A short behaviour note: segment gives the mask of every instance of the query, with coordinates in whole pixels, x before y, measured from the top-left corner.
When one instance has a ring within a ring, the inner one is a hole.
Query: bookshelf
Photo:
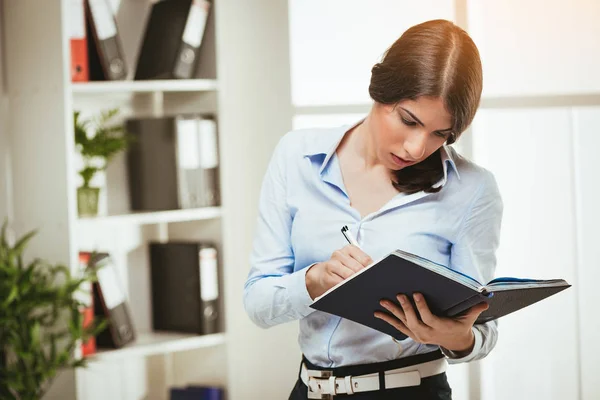
[[[29,255],[66,263],[76,272],[79,250],[92,247],[105,248],[113,254],[132,309],[138,340],[127,348],[99,352],[93,359],[93,369],[61,372],[44,399],[95,400],[168,399],[168,387],[193,383],[225,386],[228,399],[279,398],[294,385],[299,360],[294,325],[267,332],[253,326],[243,311],[242,290],[247,273],[261,180],[276,142],[291,126],[287,2],[234,2],[215,0],[199,57],[202,61],[193,80],[131,81],[140,39],[151,1],[143,0],[113,0],[130,75],[126,81],[70,83],[69,0],[1,0],[4,88],[7,140],[10,150],[10,184],[2,195],[9,200],[6,208],[17,235],[37,228],[39,233],[29,247]],[[221,207],[132,214],[127,207],[124,156],[116,157],[103,178],[106,189],[105,208],[98,218],[78,218],[76,192],[78,185],[72,119],[73,111],[80,110],[83,114],[114,107],[122,109],[122,117],[190,113],[211,113],[216,115],[219,134],[221,193]],[[150,319],[147,245],[149,240],[210,240],[218,244],[222,333],[206,336],[152,333]],[[255,385],[266,373],[281,385]],[[247,380],[233,379],[243,375]]]
[[[73,94],[100,94],[123,93],[136,94],[134,93],[173,92],[193,92],[216,91],[218,88],[216,79],[187,79],[185,80],[161,80],[139,81],[118,81],[75,83],[71,83],[71,90]]]

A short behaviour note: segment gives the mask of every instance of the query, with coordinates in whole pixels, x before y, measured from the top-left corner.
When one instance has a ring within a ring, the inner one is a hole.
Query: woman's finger
[[[465,319],[471,324],[474,324],[477,319],[482,312],[486,311],[489,307],[488,303],[482,302],[472,307],[468,312]]]
[[[419,320],[414,309],[412,305],[406,296],[401,294],[397,296],[406,317],[406,325],[410,330],[414,332],[418,335],[419,332],[423,332],[427,331],[431,328]]]
[[[386,322],[392,326],[396,329],[416,341],[416,339],[412,331],[401,321],[394,317],[390,315],[380,311],[376,311],[374,314],[375,317],[380,319]]]
[[[329,268],[328,268],[330,272],[339,276],[343,279],[346,279],[354,274],[354,271],[342,263],[341,261],[337,260],[330,260],[329,264]]]
[[[389,311],[397,318],[405,324],[406,324],[406,317],[404,312],[401,307],[392,302],[388,300],[383,300],[379,303]]]
[[[364,265],[349,254],[345,254],[345,252],[341,252],[338,256],[338,260],[347,267],[351,269],[353,272],[357,272],[364,268]],[[354,247],[356,246],[352,246],[350,247]]]
[[[343,248],[348,252],[348,253],[350,257],[351,257],[359,263],[360,263],[362,267],[368,266],[368,265],[372,263],[372,261],[371,257],[359,248],[353,245],[348,245]]]
[[[326,289],[328,289],[336,285],[344,280],[342,277],[334,273],[329,273],[331,274],[325,274],[322,279],[323,285]]]
[[[432,314],[429,308],[423,295],[419,293],[412,294],[415,301],[416,306],[420,316],[423,323],[430,327],[434,328],[438,327],[440,323],[440,319],[436,316]]]

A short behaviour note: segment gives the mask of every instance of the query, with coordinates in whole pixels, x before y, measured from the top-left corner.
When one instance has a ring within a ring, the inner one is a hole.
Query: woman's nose
[[[427,134],[419,130],[418,132],[414,132],[408,136],[404,143],[404,149],[409,155],[413,160],[421,160],[425,153],[427,145]]]

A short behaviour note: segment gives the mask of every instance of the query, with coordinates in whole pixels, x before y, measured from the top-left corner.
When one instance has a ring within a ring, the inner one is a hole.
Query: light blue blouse
[[[343,181],[336,150],[342,138],[354,125],[337,128],[296,130],[285,134],[277,145],[267,170],[261,189],[257,229],[250,258],[250,269],[244,289],[244,305],[249,316],[258,325],[265,328],[293,320],[300,320],[299,344],[301,351],[313,364],[328,367],[385,361],[436,350],[437,346],[419,344],[410,338],[397,343],[390,336],[353,322],[310,308],[311,300],[305,284],[306,268],[317,262],[328,260],[334,251],[348,245],[339,229],[346,224],[363,250],[375,260],[396,249],[402,249],[464,273],[483,283],[493,279],[496,262],[495,253],[499,243],[503,205],[494,176],[487,170],[462,157],[450,145],[442,148],[444,176],[436,185],[443,186],[439,193],[398,194],[379,210],[361,218],[359,212],[351,206]],[[491,351],[497,339],[496,321],[474,326],[475,344],[473,351],[463,358],[454,358],[447,352],[451,364],[483,358]]]

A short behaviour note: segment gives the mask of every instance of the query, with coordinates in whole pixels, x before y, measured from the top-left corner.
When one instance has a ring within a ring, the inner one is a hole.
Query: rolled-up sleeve
[[[306,267],[294,272],[294,256],[291,241],[292,216],[289,210],[286,193],[287,183],[286,162],[290,156],[290,151],[293,144],[288,133],[277,144],[261,186],[257,225],[250,260],[250,270],[244,288],[244,307],[251,320],[259,326],[265,328],[304,317],[315,310],[309,307],[312,302],[307,290],[305,281]]]
[[[496,252],[499,245],[503,208],[503,204],[496,180],[492,174],[487,172],[483,181],[474,197],[469,210],[466,215],[458,237],[451,249],[451,266],[456,268],[485,283],[493,279],[497,261]],[[483,358],[488,355],[495,346],[498,336],[497,321],[491,321],[484,324],[477,324],[472,327],[475,339],[474,347],[470,353],[459,358],[452,352],[442,349],[448,357],[451,364],[473,361]]]

